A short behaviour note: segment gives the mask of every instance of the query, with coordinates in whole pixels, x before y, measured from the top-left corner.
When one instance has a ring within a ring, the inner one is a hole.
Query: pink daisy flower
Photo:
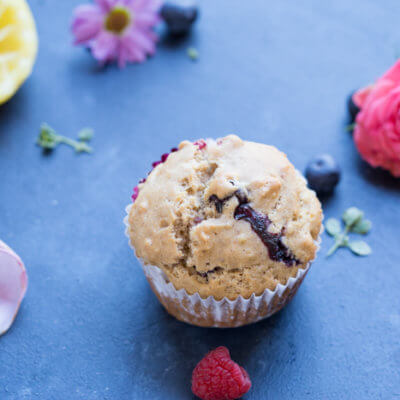
[[[161,20],[158,14],[161,4],[161,0],[95,0],[95,4],[87,4],[79,6],[74,10],[74,17],[72,25],[72,31],[75,37],[75,45],[87,45],[91,50],[94,57],[102,64],[116,60],[120,68],[124,67],[127,62],[143,62],[147,56],[155,53],[157,37],[152,28]]]

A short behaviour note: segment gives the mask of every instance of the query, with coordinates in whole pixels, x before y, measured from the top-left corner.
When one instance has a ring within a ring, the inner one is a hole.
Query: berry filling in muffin
[[[250,223],[252,229],[258,236],[265,246],[267,247],[269,255],[272,260],[285,263],[288,266],[298,265],[302,262],[296,259],[287,246],[282,241],[284,231],[284,227],[280,234],[268,232],[268,229],[271,224],[271,221],[268,216],[256,211],[250,206],[248,198],[241,190],[237,190],[236,192],[222,199],[220,199],[215,195],[210,196],[209,201],[214,203],[218,213],[222,213],[224,204],[228,200],[235,196],[239,203],[234,212],[234,216],[235,220],[244,220]]]

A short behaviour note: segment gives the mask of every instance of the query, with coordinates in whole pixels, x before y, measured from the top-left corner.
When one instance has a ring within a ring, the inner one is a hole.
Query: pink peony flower
[[[381,167],[388,170],[396,177],[400,177],[400,60],[391,68],[374,84],[359,90],[353,96],[354,103],[360,108],[360,112],[357,114],[354,135],[355,144],[362,157],[373,167]]]
[[[28,278],[23,264],[19,256],[4,243],[0,239],[0,336],[6,332],[11,326],[16,316],[27,289]]]
[[[92,53],[102,64],[112,61],[117,60],[120,68],[124,67],[127,62],[143,62],[147,56],[155,53],[157,37],[152,28],[160,21],[158,11],[161,5],[161,0],[95,0],[95,4],[87,4],[79,6],[75,9],[72,27],[76,45],[86,45],[91,49]]]

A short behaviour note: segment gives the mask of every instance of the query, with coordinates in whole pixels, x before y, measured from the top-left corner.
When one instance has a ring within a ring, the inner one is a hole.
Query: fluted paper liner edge
[[[247,299],[240,296],[234,300],[226,298],[218,300],[211,296],[204,299],[197,293],[189,295],[184,288],[177,290],[159,267],[146,264],[138,257],[149,284],[159,300],[169,313],[179,320],[198,326],[209,327],[236,327],[253,323],[272,316],[290,302],[307,273],[313,260],[309,262],[304,269],[299,268],[296,277],[290,277],[284,286],[279,283],[274,290],[267,289],[260,295],[253,294]],[[133,203],[126,207],[127,216],[124,217],[125,233],[129,240],[130,247],[135,251],[130,241],[129,228],[129,214]],[[318,237],[317,244],[319,251],[320,243],[320,237]]]

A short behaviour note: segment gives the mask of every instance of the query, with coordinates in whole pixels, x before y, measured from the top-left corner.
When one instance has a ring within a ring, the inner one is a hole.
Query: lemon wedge
[[[36,57],[38,45],[38,38],[35,23],[30,8],[25,0],[0,0],[0,105],[4,103],[12,97],[31,73]]]

